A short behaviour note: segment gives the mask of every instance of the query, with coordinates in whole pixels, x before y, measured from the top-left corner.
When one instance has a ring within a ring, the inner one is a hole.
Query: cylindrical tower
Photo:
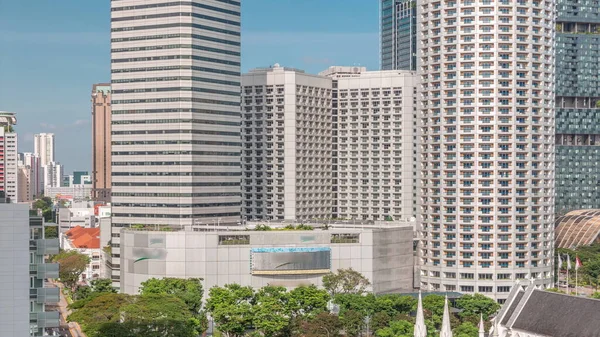
[[[423,0],[418,2],[419,32],[419,66],[422,83],[420,91],[421,170],[421,240],[419,254],[421,288],[433,291],[479,292],[503,302],[516,280],[528,278],[546,287],[552,286],[554,186],[554,73],[555,0]]]

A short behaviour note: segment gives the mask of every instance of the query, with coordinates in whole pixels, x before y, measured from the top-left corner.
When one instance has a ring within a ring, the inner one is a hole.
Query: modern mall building
[[[413,290],[413,231],[411,225],[389,222],[382,222],[368,225],[331,225],[327,227],[317,227],[313,230],[274,230],[268,231],[240,230],[239,226],[227,231],[209,226],[194,226],[180,230],[167,231],[163,230],[122,228],[120,237],[121,291],[130,294],[137,294],[141,283],[151,278],[177,277],[182,278],[202,278],[205,293],[212,287],[232,283],[259,288],[268,285],[282,286],[291,288],[308,284],[321,285],[322,275],[344,268],[352,268],[367,277],[372,284],[370,289],[376,293]]]

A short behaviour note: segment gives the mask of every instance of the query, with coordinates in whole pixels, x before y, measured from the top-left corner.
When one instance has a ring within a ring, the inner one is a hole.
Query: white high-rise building
[[[146,224],[183,225],[195,223],[236,224],[240,221],[241,194],[240,141],[240,0],[195,0],[187,1],[155,0],[149,1],[123,0],[111,2],[112,122],[112,221],[114,226],[128,226],[132,224]]]
[[[243,216],[249,220],[255,219],[302,220],[330,218],[332,202],[331,144],[331,78],[307,74],[300,70],[285,68],[276,63],[273,67],[253,70],[242,76],[243,147],[242,162],[244,186],[243,195]]]
[[[61,187],[61,185],[64,173],[64,167],[59,163],[55,162],[51,162],[42,168],[43,172],[44,189],[46,190],[49,187]]]
[[[54,133],[41,133],[34,135],[34,154],[40,158],[40,164],[42,167],[47,165],[50,163],[55,161],[55,152]]]
[[[418,2],[419,60],[420,75],[422,83],[419,96],[422,152],[421,210],[422,214],[422,238],[420,248],[421,288],[434,291],[480,292],[503,302],[517,279],[531,278],[544,287],[552,286],[554,189],[554,65],[555,0],[488,1],[424,0]]]
[[[36,197],[40,195],[43,188],[43,170],[40,164],[40,158],[32,153],[18,153],[18,159],[19,177],[18,182],[19,186],[18,191],[18,202],[30,202]]]
[[[415,97],[417,86],[417,76],[415,72],[407,71],[368,71],[363,67],[331,67],[319,74],[333,78],[333,166],[334,203],[333,214],[336,218],[363,220],[409,220],[416,217],[418,212],[416,203],[418,172],[417,115]]]
[[[14,130],[13,127],[17,122],[15,113],[0,111],[0,192],[4,192],[4,196],[0,196],[9,198],[12,203],[17,202],[19,192],[18,191],[19,184],[18,183],[18,153],[17,134]]]

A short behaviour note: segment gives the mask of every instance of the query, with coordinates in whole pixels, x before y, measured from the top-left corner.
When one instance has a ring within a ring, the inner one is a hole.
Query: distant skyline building
[[[418,80],[416,72],[395,70],[385,71],[368,71],[363,67],[344,67],[334,66],[318,74],[333,79],[333,121],[332,178],[334,204],[333,218],[364,220],[384,220],[407,221],[418,216],[417,207],[418,159],[416,95]]]
[[[17,125],[16,113],[0,111],[0,192],[4,192],[5,196],[13,203],[17,202],[19,193],[18,188],[19,188],[18,179],[19,175],[18,170],[18,139],[17,134],[14,130],[14,125]]]
[[[556,190],[556,213],[562,216],[571,210],[600,208],[600,135],[600,2],[591,0],[562,0],[557,2],[556,63]]]
[[[43,176],[43,171],[41,167],[39,158],[32,153],[18,153],[18,166],[19,174],[18,183],[19,185],[17,202],[28,202],[32,201],[41,194],[43,182],[42,180]]]
[[[43,172],[44,190],[45,192],[48,187],[61,187],[63,182],[64,170],[63,166],[59,163],[55,162],[51,162],[42,168]]]
[[[419,70],[421,86],[419,90],[421,150],[421,226],[418,264],[422,289],[432,291],[456,291],[464,293],[481,293],[502,302],[507,298],[511,289],[519,279],[532,279],[543,288],[553,287],[554,201],[554,119],[555,115],[554,86],[554,69],[555,1],[511,1],[465,2],[423,0],[418,2],[419,34]]]
[[[42,133],[34,135],[34,154],[40,158],[40,163],[42,167],[47,165],[50,163],[55,161],[55,144],[54,140],[55,138],[53,133]]]
[[[416,17],[417,0],[380,0],[380,54],[381,70],[416,70],[417,64],[417,15]]]
[[[331,141],[331,78],[308,74],[300,70],[288,68],[276,64],[272,67],[255,69],[242,76],[242,85],[243,145],[242,149],[243,189],[243,216],[248,220],[305,220],[330,218],[332,204]]]
[[[92,104],[92,176],[93,182],[92,198],[99,201],[110,202],[110,198],[111,182],[111,87],[110,83],[101,83],[99,84],[94,84],[92,88],[91,100]]]

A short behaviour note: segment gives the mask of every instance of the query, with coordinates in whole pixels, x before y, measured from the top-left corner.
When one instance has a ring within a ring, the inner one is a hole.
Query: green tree
[[[199,322],[190,313],[183,301],[172,295],[154,294],[134,296],[112,293],[99,293],[84,300],[78,303],[85,303],[77,308],[70,307],[74,312],[67,317],[69,322],[78,322],[88,337],[112,337],[116,336],[123,337],[133,336],[156,337],[193,337],[197,335],[196,327]]]
[[[44,237],[47,239],[58,238],[58,233],[57,226],[45,226],[44,229]],[[47,219],[46,221],[48,221]]]
[[[95,296],[99,294],[106,293],[116,293],[116,290],[112,286],[112,281],[109,279],[95,279],[90,282],[91,286],[78,286],[74,294],[74,299],[79,301],[80,300],[86,299],[91,296]]]
[[[180,278],[164,278],[160,279],[152,278],[141,283],[140,294],[144,295],[151,294],[169,294],[181,299],[192,313],[197,314],[201,311],[202,306],[203,288],[201,283],[202,279],[198,278],[190,278],[186,279]]]
[[[327,290],[331,297],[334,297],[338,294],[361,294],[365,293],[367,288],[370,284],[370,281],[360,273],[350,268],[348,269],[338,269],[337,273],[330,273],[322,277],[322,282],[323,288]]]
[[[375,335],[378,337],[412,337],[414,333],[413,331],[414,327],[413,324],[407,321],[402,320],[400,321],[391,321],[389,327],[377,330]]]
[[[346,310],[340,317],[343,328],[346,333],[347,337],[357,337],[362,331],[365,324],[365,317],[364,313],[358,311],[352,310]]]
[[[329,294],[324,289],[319,289],[313,285],[301,286],[295,288],[289,292],[288,307],[289,312],[292,317],[304,317],[311,318],[322,312],[327,311],[327,304],[330,299]]]
[[[374,314],[374,304],[376,300],[375,295],[371,294],[362,295],[358,294],[339,294],[334,297],[334,303],[338,304],[340,308],[340,314],[342,314],[348,310],[352,310],[357,311],[363,313],[365,316]]]
[[[591,296],[591,298],[596,299],[600,299],[600,292],[594,292]]]
[[[374,308],[373,307],[374,312],[386,312],[391,318],[399,314],[409,314],[416,309],[417,300],[410,296],[403,296],[396,294],[390,294],[388,295],[383,295],[375,297]]]
[[[74,291],[80,276],[86,268],[87,264],[91,261],[89,257],[74,250],[69,251],[62,251],[58,254],[53,256],[52,262],[59,263],[59,277],[62,283],[73,291]]]
[[[102,294],[93,298],[89,297],[86,300],[75,302],[81,304],[77,308],[71,307],[74,311],[68,317],[68,322],[78,322],[86,334],[91,337],[99,336],[98,329],[104,324],[114,322],[119,322],[121,317],[121,308],[125,305],[133,302],[133,297],[129,295],[108,293],[109,294]]]
[[[112,282],[111,279],[101,278],[99,279],[95,279],[90,282],[91,287],[91,291],[94,293],[117,293],[116,289],[112,286]]]
[[[478,337],[478,333],[479,331],[477,326],[476,326],[470,322],[465,322],[456,327],[453,331],[453,336],[458,337]]]
[[[253,318],[253,306],[254,292],[252,288],[247,286],[243,287],[237,284],[229,284],[222,287],[212,287],[209,291],[209,297],[206,302],[206,308],[218,326],[218,329],[227,337],[238,337],[243,336],[248,327],[251,325]]]
[[[465,317],[474,316],[479,317],[482,313],[485,320],[488,320],[490,316],[496,313],[500,309],[500,305],[492,299],[484,295],[480,294],[476,294],[472,295],[465,295],[456,300],[456,307],[462,310],[459,315],[461,317]]]
[[[389,322],[393,320],[392,319],[386,312],[375,312],[371,318],[370,323],[370,328],[374,331],[385,328],[389,326]]]
[[[424,310],[429,311],[433,315],[442,316],[444,309],[445,297],[440,295],[430,294],[431,295],[424,296],[422,300]]]
[[[326,312],[322,312],[313,318],[309,320],[304,320],[301,325],[301,336],[306,337],[339,337],[342,328],[342,324],[338,316]]]
[[[197,319],[192,316],[185,303],[180,299],[172,295],[162,294],[148,294],[135,297],[135,301],[122,307],[121,314],[124,322],[133,322],[136,329],[137,336],[152,337],[193,337],[197,335],[196,327],[199,323]]]
[[[288,305],[289,295],[284,287],[266,286],[258,290],[255,296],[253,306],[253,324],[256,329],[261,332],[262,336],[271,337],[288,327],[290,320]]]
[[[40,210],[42,211],[42,215],[45,221],[47,222],[51,222],[54,220],[53,217],[53,203],[51,198],[47,197],[42,197],[34,202],[31,207],[35,210]]]

